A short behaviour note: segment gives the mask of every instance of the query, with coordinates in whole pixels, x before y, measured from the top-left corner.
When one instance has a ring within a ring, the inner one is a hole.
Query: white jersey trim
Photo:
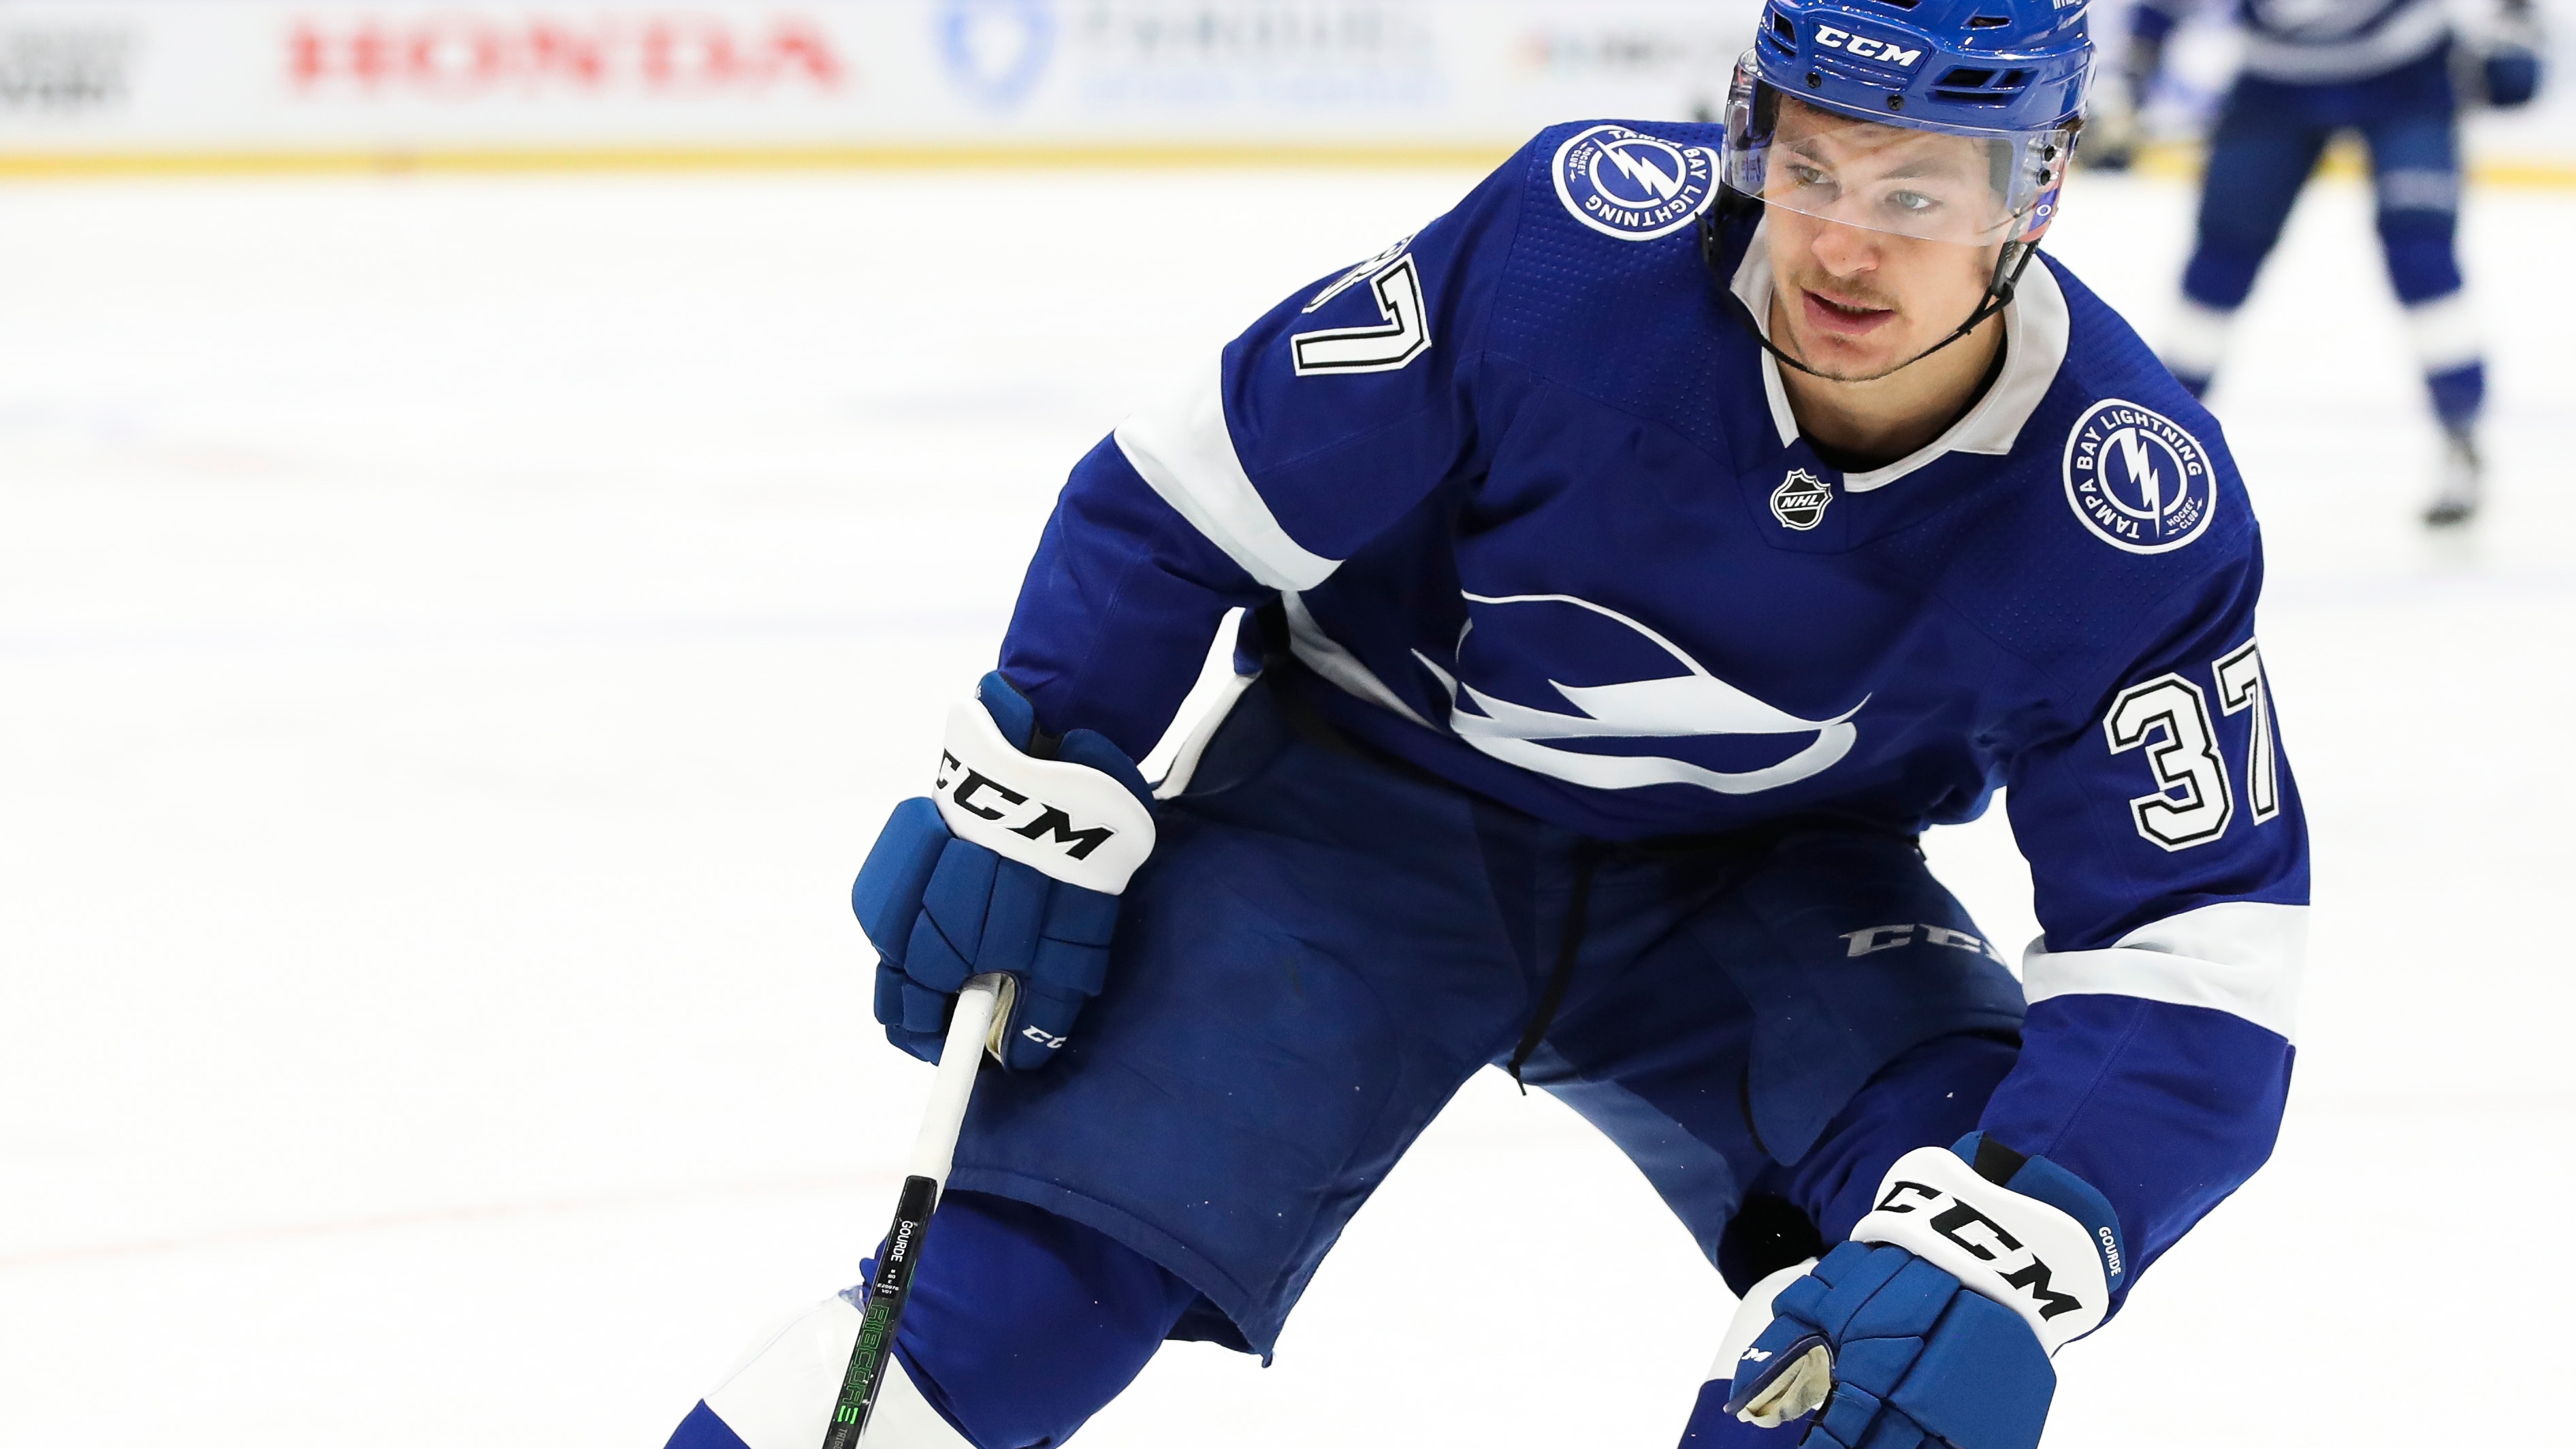
[[[2244,37],[2243,68],[2245,72],[2269,80],[2318,83],[2351,80],[2381,74],[2422,57],[2450,34],[2451,18],[2443,5],[2425,0],[2391,18],[2382,29],[2361,38],[2280,39],[2249,27]]]
[[[1208,692],[1190,730],[1174,739],[1170,764],[1155,778],[1154,793],[1156,800],[1176,799],[1187,791],[1206,750],[1233,709],[1259,678],[1258,674],[1228,675]],[[1184,714],[1188,714],[1190,701],[1185,701]]]
[[[1767,340],[1769,336],[1769,308],[1777,286],[1767,259],[1767,221],[1758,224],[1730,284],[1731,293],[1745,306],[1758,331]],[[1777,360],[1765,349],[1760,362],[1768,406],[1782,447],[1794,445],[1801,433],[1787,396]]]
[[[1868,492],[1894,482],[1954,451],[1998,457],[2010,453],[2023,429],[2063,366],[2070,345],[2071,319],[2063,292],[2046,263],[2035,256],[2023,273],[2013,301],[2005,307],[2006,355],[2003,371],[1975,408],[1926,446],[1881,468],[1843,476],[1847,492]],[[1765,243],[1766,225],[1758,227],[1730,287],[1768,338],[1769,310],[1775,288]],[[1766,397],[1783,447],[1795,444],[1800,434],[1776,360],[1766,349],[1761,360]]]
[[[1427,729],[1435,728],[1340,643],[1324,633],[1297,592],[1284,592],[1281,599],[1289,628],[1291,653],[1325,680],[1356,697],[1376,705]]]
[[[2067,995],[2109,994],[2225,1011],[2295,1042],[2297,999],[2304,970],[2308,907],[2254,902],[2225,902],[2182,913],[2136,929],[2107,949],[2051,953],[2035,941],[2023,957],[2024,994],[2030,1003]]]
[[[1250,480],[1232,440],[1223,405],[1223,361],[1221,352],[1188,386],[1122,420],[1112,435],[1117,447],[1153,491],[1260,584],[1280,590],[1307,590],[1321,583],[1339,567],[1340,561],[1320,557],[1297,544],[1279,523]]]

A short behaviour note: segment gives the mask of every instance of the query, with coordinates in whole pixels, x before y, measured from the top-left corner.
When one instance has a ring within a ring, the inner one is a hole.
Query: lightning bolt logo
[[[2207,531],[2221,504],[2219,464],[2199,440],[2173,419],[2126,399],[2104,398],[2087,409],[2068,434],[2061,466],[2067,503],[2079,520],[2100,540],[2126,552],[2155,555],[2187,546]]]
[[[2138,490],[2142,507],[2140,516],[2156,522],[2160,533],[2164,511],[2163,482],[2157,470],[2148,441],[2136,428],[2120,430],[2113,439],[2120,451],[2133,484]]]
[[[1665,172],[1644,159],[1616,146],[1603,148],[1599,154],[1631,182],[1649,191],[1659,200],[1669,200],[1681,190],[1683,178]]]
[[[1680,145],[1612,123],[1591,125],[1567,137],[1557,149],[1551,169],[1554,191],[1567,212],[1583,227],[1623,241],[1650,242],[1693,227],[1715,197],[1724,159],[1712,147]]]

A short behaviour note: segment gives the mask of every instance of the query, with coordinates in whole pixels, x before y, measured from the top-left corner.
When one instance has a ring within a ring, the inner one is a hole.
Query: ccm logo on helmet
[[[1118,833],[1107,825],[1076,830],[1068,812],[1019,792],[962,763],[953,753],[943,750],[934,789],[949,792],[950,802],[971,815],[1002,824],[1010,833],[1044,844],[1051,842],[1066,847],[1065,854],[1073,860],[1083,860]],[[1024,824],[1011,825],[1005,817],[1027,814]]]
[[[2005,1285],[2028,1292],[2036,1300],[2038,1316],[2045,1321],[2084,1307],[2078,1297],[2052,1290],[2053,1268],[1997,1222],[1964,1200],[1926,1184],[1901,1180],[1893,1183],[1874,1211],[1907,1215],[1937,1207],[1927,1222],[1931,1230],[1981,1261],[1997,1264]]]
[[[1818,25],[1812,33],[1819,48],[1840,50],[1855,57],[1909,69],[1919,63],[1923,53],[1920,49],[1905,48],[1894,43],[1855,34],[1835,27]]]

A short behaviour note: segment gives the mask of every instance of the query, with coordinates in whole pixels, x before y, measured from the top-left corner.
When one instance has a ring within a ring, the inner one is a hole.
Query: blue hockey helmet
[[[2087,0],[1767,0],[1753,45],[1738,63],[1726,115],[1725,184],[1741,196],[1873,229],[1980,244],[2032,241],[2049,222],[2081,122],[2094,55],[2085,24]],[[1873,126],[1947,133],[1982,141],[1990,189],[1972,208],[1956,197],[1946,208],[1866,203],[1850,187],[1802,185],[1768,165],[1781,108],[1794,101],[1807,117],[1807,128]]]
[[[2094,53],[2086,28],[2087,0],[1768,0],[1751,53],[1759,78],[1789,95],[1851,115],[1925,128],[1984,135],[2039,132],[2071,123],[2081,116]]]

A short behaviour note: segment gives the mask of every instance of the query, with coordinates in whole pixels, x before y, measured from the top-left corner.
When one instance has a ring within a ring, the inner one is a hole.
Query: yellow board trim
[[[760,170],[886,170],[1058,168],[1490,168],[1511,153],[1511,146],[1468,143],[1389,144],[1385,143],[1107,143],[1082,145],[870,145],[826,146],[487,148],[0,153],[0,180],[140,176],[257,175],[442,172],[447,173],[616,172]],[[2469,177],[2478,184],[2519,189],[2576,189],[2576,161],[2493,158],[2472,161]],[[2201,147],[2168,141],[2143,147],[2133,165],[2138,174],[2171,178],[2196,177],[2201,169]],[[2339,144],[2328,153],[2321,174],[2348,179],[2367,174],[2358,146]]]
[[[2468,170],[2474,184],[2517,189],[2576,189],[2576,160],[2557,161],[2522,158],[2472,158]],[[2163,177],[2197,179],[2202,169],[2205,148],[2193,143],[2159,142],[2140,148],[2133,166],[2140,174]],[[2358,143],[2344,138],[2330,147],[2320,168],[2320,175],[2354,181],[2368,176],[2366,156]]]

